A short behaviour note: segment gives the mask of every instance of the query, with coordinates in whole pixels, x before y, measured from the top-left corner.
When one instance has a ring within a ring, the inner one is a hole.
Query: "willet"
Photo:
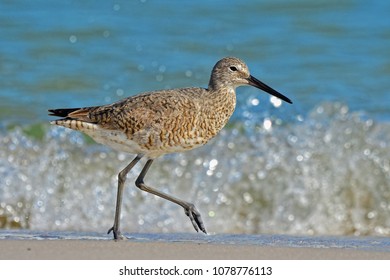
[[[118,175],[118,186],[115,217],[113,227],[109,229],[108,234],[113,231],[114,239],[125,239],[120,231],[120,217],[123,191],[127,173],[144,157],[148,158],[146,163],[135,182],[136,186],[140,189],[182,206],[196,231],[200,230],[207,233],[199,211],[193,204],[162,192],[144,184],[144,178],[154,159],[165,154],[187,151],[204,145],[218,133],[225,125],[235,109],[236,103],[236,86],[251,85],[287,102],[292,103],[290,99],[250,75],[247,65],[240,58],[226,57],[217,62],[212,71],[208,88],[184,88],[147,92],[121,100],[109,105],[81,108],[49,110],[51,116],[57,116],[63,118],[50,123],[57,125],[84,132],[98,142],[109,146],[117,150],[137,155]]]

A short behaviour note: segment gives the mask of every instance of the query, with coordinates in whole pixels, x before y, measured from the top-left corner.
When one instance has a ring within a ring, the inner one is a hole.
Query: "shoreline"
[[[344,259],[357,260],[375,260],[379,259],[386,260],[390,259],[390,239],[373,237],[306,237],[271,235],[217,235],[205,236],[197,234],[152,234],[132,234],[128,240],[114,241],[107,238],[107,236],[93,233],[55,232],[0,231],[0,259],[5,260],[119,260],[123,259],[142,260],[155,260],[159,259],[170,260],[184,259],[191,260],[213,260],[217,259],[226,260],[232,259],[263,260],[340,260]]]

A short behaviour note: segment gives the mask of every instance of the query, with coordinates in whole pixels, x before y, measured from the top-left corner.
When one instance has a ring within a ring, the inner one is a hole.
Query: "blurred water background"
[[[210,72],[216,61],[225,56],[237,56],[246,61],[253,75],[292,99],[294,104],[280,104],[255,88],[239,88],[237,108],[228,126],[206,146],[190,152],[166,156],[157,160],[146,177],[146,183],[197,204],[209,232],[239,234],[350,235],[390,236],[390,1],[383,1],[163,1],[23,1],[0,1],[0,175],[0,228],[57,231],[105,231],[112,226],[116,196],[117,174],[133,157],[94,143],[80,133],[48,125],[47,109],[106,104],[144,91],[187,86],[207,86]],[[140,164],[128,177],[123,206],[122,227],[123,232],[193,232],[192,225],[180,207],[136,189],[133,182],[140,171]]]

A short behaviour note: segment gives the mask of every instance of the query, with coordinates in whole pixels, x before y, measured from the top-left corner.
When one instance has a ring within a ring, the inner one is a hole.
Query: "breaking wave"
[[[170,155],[157,159],[145,179],[145,183],[194,203],[202,214],[208,232],[223,233],[325,235],[390,235],[390,123],[373,121],[358,112],[350,112],[347,106],[339,103],[326,103],[315,108],[305,117],[299,117],[293,122],[282,122],[265,117],[260,121],[234,122],[206,146],[190,152]],[[38,129],[43,131],[39,137],[26,128],[16,128],[2,131],[0,136],[0,228],[7,229],[105,231],[112,226],[116,197],[117,173],[133,159],[131,155],[115,152],[103,146],[92,143],[80,133],[57,127],[42,126]],[[140,163],[128,176],[122,210],[122,232],[174,232],[193,231],[192,225],[180,207],[164,200],[138,190],[133,184],[142,167]]]

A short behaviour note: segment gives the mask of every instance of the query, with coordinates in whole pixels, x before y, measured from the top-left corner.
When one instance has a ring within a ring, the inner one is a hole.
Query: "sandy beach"
[[[55,260],[84,259],[94,260],[101,259],[164,259],[168,260],[179,259],[257,259],[280,260],[288,259],[299,260],[317,260],[330,259],[334,260],[343,259],[390,259],[390,253],[386,252],[365,251],[353,249],[315,248],[266,247],[260,246],[205,244],[146,242],[148,243],[104,241],[60,240],[56,241],[50,240],[31,240],[27,241],[23,240],[2,240],[0,243],[0,259],[18,260],[35,259],[33,260],[51,259]]]
[[[163,259],[167,260],[182,259],[238,259],[299,260],[306,259],[310,260],[367,259],[390,259],[390,251],[388,247],[389,240],[385,238],[370,239],[360,238],[329,238],[282,236],[271,236],[217,235],[206,238],[195,234],[135,234],[130,240],[115,241],[105,238],[69,233],[61,235],[57,233],[51,235],[47,233],[22,234],[18,235],[12,232],[4,233],[0,237],[0,259],[19,260],[25,260],[32,259],[36,260],[49,259],[55,260],[84,259],[92,260],[105,259],[136,259],[140,260],[151,259]]]

